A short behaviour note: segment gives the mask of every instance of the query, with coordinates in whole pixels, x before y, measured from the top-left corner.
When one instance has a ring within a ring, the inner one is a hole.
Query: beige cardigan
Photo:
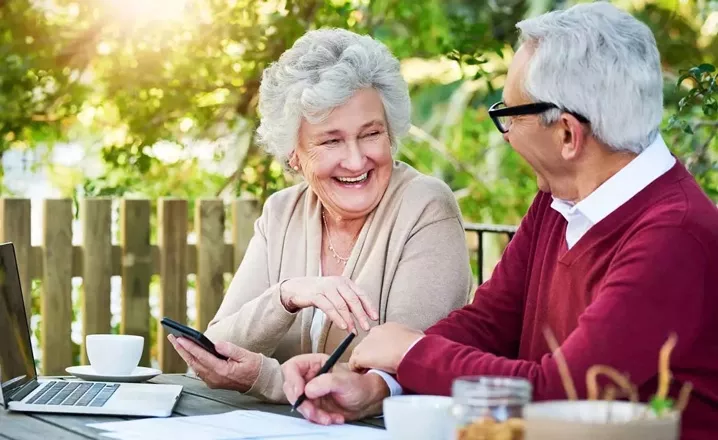
[[[456,308],[464,306],[468,301],[473,281],[460,211],[451,191],[444,182],[420,173],[404,163],[395,162],[389,185],[381,201],[364,224],[343,274],[362,287],[379,313],[379,323],[370,321],[373,326],[393,320],[423,331]],[[278,283],[284,279],[319,275],[322,229],[320,201],[305,182],[272,194],[264,205],[262,214],[256,222],[254,235],[217,313],[205,332],[212,341],[225,340],[263,355],[260,375],[247,393],[273,402],[287,402],[282,389],[283,381],[280,363],[296,355],[312,352],[310,336],[313,308],[307,308],[291,314],[281,304]],[[319,338],[318,352],[330,353],[347,334],[326,318]],[[361,331],[342,360],[347,360],[353,347],[366,335]]]

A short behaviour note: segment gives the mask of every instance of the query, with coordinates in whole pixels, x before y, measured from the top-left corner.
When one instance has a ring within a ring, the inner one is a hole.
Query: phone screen
[[[222,355],[217,352],[214,345],[205,335],[198,331],[185,325],[179,323],[169,318],[165,317],[161,320],[161,323],[168,333],[172,334],[176,337],[184,337],[189,339],[196,343],[219,359],[225,360],[229,359],[227,357]]]

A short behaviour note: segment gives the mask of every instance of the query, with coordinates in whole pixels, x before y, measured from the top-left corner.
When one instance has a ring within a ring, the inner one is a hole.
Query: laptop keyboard
[[[111,384],[88,382],[76,382],[53,381],[45,383],[43,388],[27,402],[27,404],[48,405],[76,406],[91,407],[103,407],[105,404],[118,388],[120,384]]]

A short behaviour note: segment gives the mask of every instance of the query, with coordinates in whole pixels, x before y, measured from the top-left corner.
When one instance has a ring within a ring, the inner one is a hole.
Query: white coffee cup
[[[85,344],[88,358],[93,369],[97,374],[113,376],[130,375],[138,365],[142,355],[144,343],[144,338],[140,336],[130,335],[100,334],[86,335]]]
[[[452,398],[444,396],[422,395],[400,395],[386,398],[383,402],[384,424],[392,439],[397,440],[409,439],[414,440],[443,440],[451,437],[453,427],[451,415]]]

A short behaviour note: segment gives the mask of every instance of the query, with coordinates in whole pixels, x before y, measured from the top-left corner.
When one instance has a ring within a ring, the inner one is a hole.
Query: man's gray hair
[[[259,91],[259,109],[261,120],[257,132],[257,141],[270,153],[284,161],[295,148],[302,117],[311,123],[319,122],[328,116],[332,109],[346,103],[357,90],[372,87],[377,90],[382,99],[393,151],[397,149],[399,139],[407,133],[410,126],[411,106],[407,84],[401,74],[399,61],[382,43],[368,36],[362,36],[343,29],[321,29],[307,32],[264,71]]]
[[[601,1],[589,4],[581,4],[562,11],[556,11],[519,22],[516,26],[521,32],[520,42],[534,45],[535,51],[529,62],[523,89],[531,100],[553,103],[564,109],[581,114],[591,122],[592,135],[615,150],[639,153],[655,139],[662,119],[663,107],[663,84],[660,57],[654,36],[648,26],[609,3]],[[542,123],[549,124],[558,120],[561,110],[551,110],[542,115]]]

